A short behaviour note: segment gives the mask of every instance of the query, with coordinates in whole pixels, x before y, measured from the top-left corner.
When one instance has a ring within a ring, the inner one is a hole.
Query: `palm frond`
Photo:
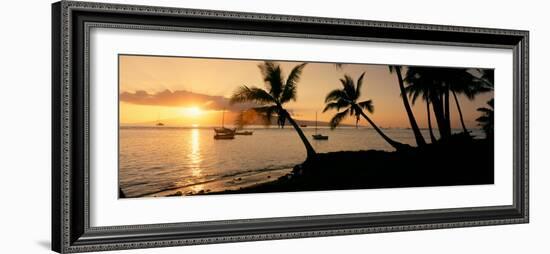
[[[480,81],[484,83],[487,88],[493,89],[494,87],[494,70],[492,69],[475,69],[481,74],[480,79]]]
[[[335,89],[328,93],[325,99],[325,101],[326,103],[334,101],[337,101],[342,99],[350,101],[349,100],[351,99],[347,96],[346,92],[341,89]]]
[[[368,100],[357,103],[357,104],[361,109],[365,109],[366,110],[370,113],[373,113],[374,111],[374,106],[372,100]]]
[[[356,98],[359,98],[361,93],[361,89],[363,84],[363,80],[365,73],[366,72],[363,72],[358,79],[356,85],[356,90],[355,92]]]
[[[325,107],[322,112],[325,112],[329,110],[334,110],[338,111],[343,108],[348,106],[351,105],[344,100],[339,100],[334,102],[331,102],[327,103]]]
[[[283,89],[280,101],[282,103],[287,102],[291,100],[296,100],[297,87],[297,83],[299,82],[301,74],[303,70],[303,69],[307,63],[302,63],[302,64],[295,66],[292,70],[287,78],[286,82]]]
[[[493,136],[494,132],[494,98],[487,102],[487,104],[490,108],[483,107],[479,108],[476,110],[482,113],[481,117],[480,115],[476,120],[482,128],[486,134],[486,137],[489,138]]]
[[[269,61],[265,61],[264,63],[259,65],[259,67],[263,76],[264,81],[268,89],[270,94],[275,98],[279,98],[282,92],[283,88],[283,82],[282,71],[279,65],[273,62]]]
[[[488,113],[493,112],[493,110],[488,108],[484,108],[484,107],[482,108],[477,108],[477,111],[484,113]]]
[[[240,103],[247,102],[253,102],[262,105],[273,103],[275,103],[275,99],[266,91],[262,89],[254,87],[242,86],[235,90],[230,99],[230,104]]]
[[[330,121],[330,125],[331,129],[333,129],[337,127],[340,123],[348,114],[350,110],[349,107],[348,109],[338,113],[334,115]]]
[[[489,122],[489,117],[487,116],[483,116],[479,117],[475,120],[478,122],[480,122],[480,125],[484,125],[482,124],[485,123]]]
[[[410,98],[413,105],[414,105],[418,98],[419,97],[422,95],[422,91],[418,89],[415,88],[418,88],[412,85],[408,85],[410,86],[405,87],[405,93],[408,94],[409,98],[409,100]]]
[[[348,98],[352,100],[356,99],[355,92],[355,85],[353,80],[349,75],[345,75],[344,78],[340,79],[340,81],[343,87],[343,91],[346,93]]]
[[[490,99],[487,103],[491,108],[494,108],[494,98]]]

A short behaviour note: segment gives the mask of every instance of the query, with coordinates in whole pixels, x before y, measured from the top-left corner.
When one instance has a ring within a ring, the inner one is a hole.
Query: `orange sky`
[[[263,61],[174,57],[161,57],[120,55],[119,60],[120,121],[121,125],[143,125],[160,120],[171,125],[182,126],[205,126],[220,125],[221,109],[227,107],[227,100],[235,89],[242,85],[265,87],[258,66]],[[355,81],[362,72],[366,72],[360,100],[373,99],[375,110],[371,117],[381,127],[409,127],[406,113],[399,95],[399,88],[395,74],[388,73],[387,65],[348,64],[339,69],[330,63],[309,63],[304,69],[298,86],[297,101],[286,104],[286,108],[293,113],[294,119],[315,120],[315,112],[318,112],[319,121],[329,121],[335,111],[322,112],[326,94],[336,88],[342,88],[339,79],[348,73]],[[475,109],[484,105],[494,94],[486,93],[476,97],[473,102],[461,95],[459,98],[467,127],[472,128],[477,126],[475,119],[480,115]],[[425,103],[419,99],[413,107],[413,112],[421,128],[427,127]],[[451,112],[452,126],[457,129],[460,125],[454,101],[451,99]],[[293,67],[302,62],[279,62],[285,78]],[[233,110],[245,108],[249,105],[238,105]],[[355,121],[350,118],[343,122],[351,124]],[[367,124],[362,118],[360,125]],[[231,113],[227,113],[230,119]]]

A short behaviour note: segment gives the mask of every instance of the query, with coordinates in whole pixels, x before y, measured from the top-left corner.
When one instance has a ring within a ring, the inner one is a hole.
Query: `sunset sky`
[[[237,87],[244,85],[265,88],[258,65],[264,61],[246,60],[213,59],[178,57],[159,57],[119,55],[120,125],[151,125],[159,120],[167,125],[174,126],[213,126],[220,125],[222,109],[227,108],[226,124],[230,126],[236,113],[251,106],[245,104],[228,106],[228,99]],[[285,105],[296,120],[315,120],[315,113],[318,112],[319,121],[328,121],[337,112],[333,111],[322,113],[325,97],[331,90],[342,87],[339,79],[348,74],[355,80],[364,72],[366,72],[360,100],[372,99],[375,109],[371,117],[380,127],[409,127],[407,116],[399,95],[399,87],[395,73],[389,73],[387,65],[347,64],[338,70],[333,63],[309,63],[304,69],[298,86],[297,101]],[[477,128],[475,120],[479,115],[475,108],[482,107],[493,96],[493,92],[478,95],[474,101],[469,101],[466,97],[459,95],[459,97],[467,128]],[[427,127],[426,104],[419,99],[413,107],[413,112],[421,128]],[[454,101],[451,97],[451,116],[453,128],[458,128],[460,124]],[[293,67],[301,63],[279,61],[285,78]],[[343,123],[354,124],[355,119],[349,118]],[[360,125],[367,125],[366,121],[361,118]]]

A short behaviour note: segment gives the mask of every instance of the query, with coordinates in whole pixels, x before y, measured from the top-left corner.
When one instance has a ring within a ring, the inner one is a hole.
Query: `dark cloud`
[[[155,93],[149,93],[143,90],[139,90],[132,93],[125,91],[121,93],[119,99],[124,102],[139,105],[165,106],[172,107],[183,107],[198,106],[204,109],[211,110],[219,110],[224,109],[238,111],[250,108],[256,106],[253,104],[240,104],[230,105],[229,99],[222,96],[215,96],[196,93],[183,90],[175,90],[177,91],[166,90]]]

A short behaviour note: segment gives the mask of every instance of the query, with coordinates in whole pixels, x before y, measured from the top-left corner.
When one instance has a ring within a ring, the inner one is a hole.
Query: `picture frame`
[[[529,31],[373,21],[232,12],[115,4],[62,1],[52,4],[52,250],[62,253],[114,250],[250,241],[403,231],[525,223],[529,222],[529,99],[528,95],[529,73]],[[513,55],[513,114],[513,181],[512,205],[508,205],[355,213],[225,220],[104,226],[96,227],[90,224],[91,195],[90,188],[90,101],[89,30],[94,27],[181,32],[190,31],[197,32],[262,36],[358,41],[436,46],[456,46],[478,48],[494,48],[511,50]]]

